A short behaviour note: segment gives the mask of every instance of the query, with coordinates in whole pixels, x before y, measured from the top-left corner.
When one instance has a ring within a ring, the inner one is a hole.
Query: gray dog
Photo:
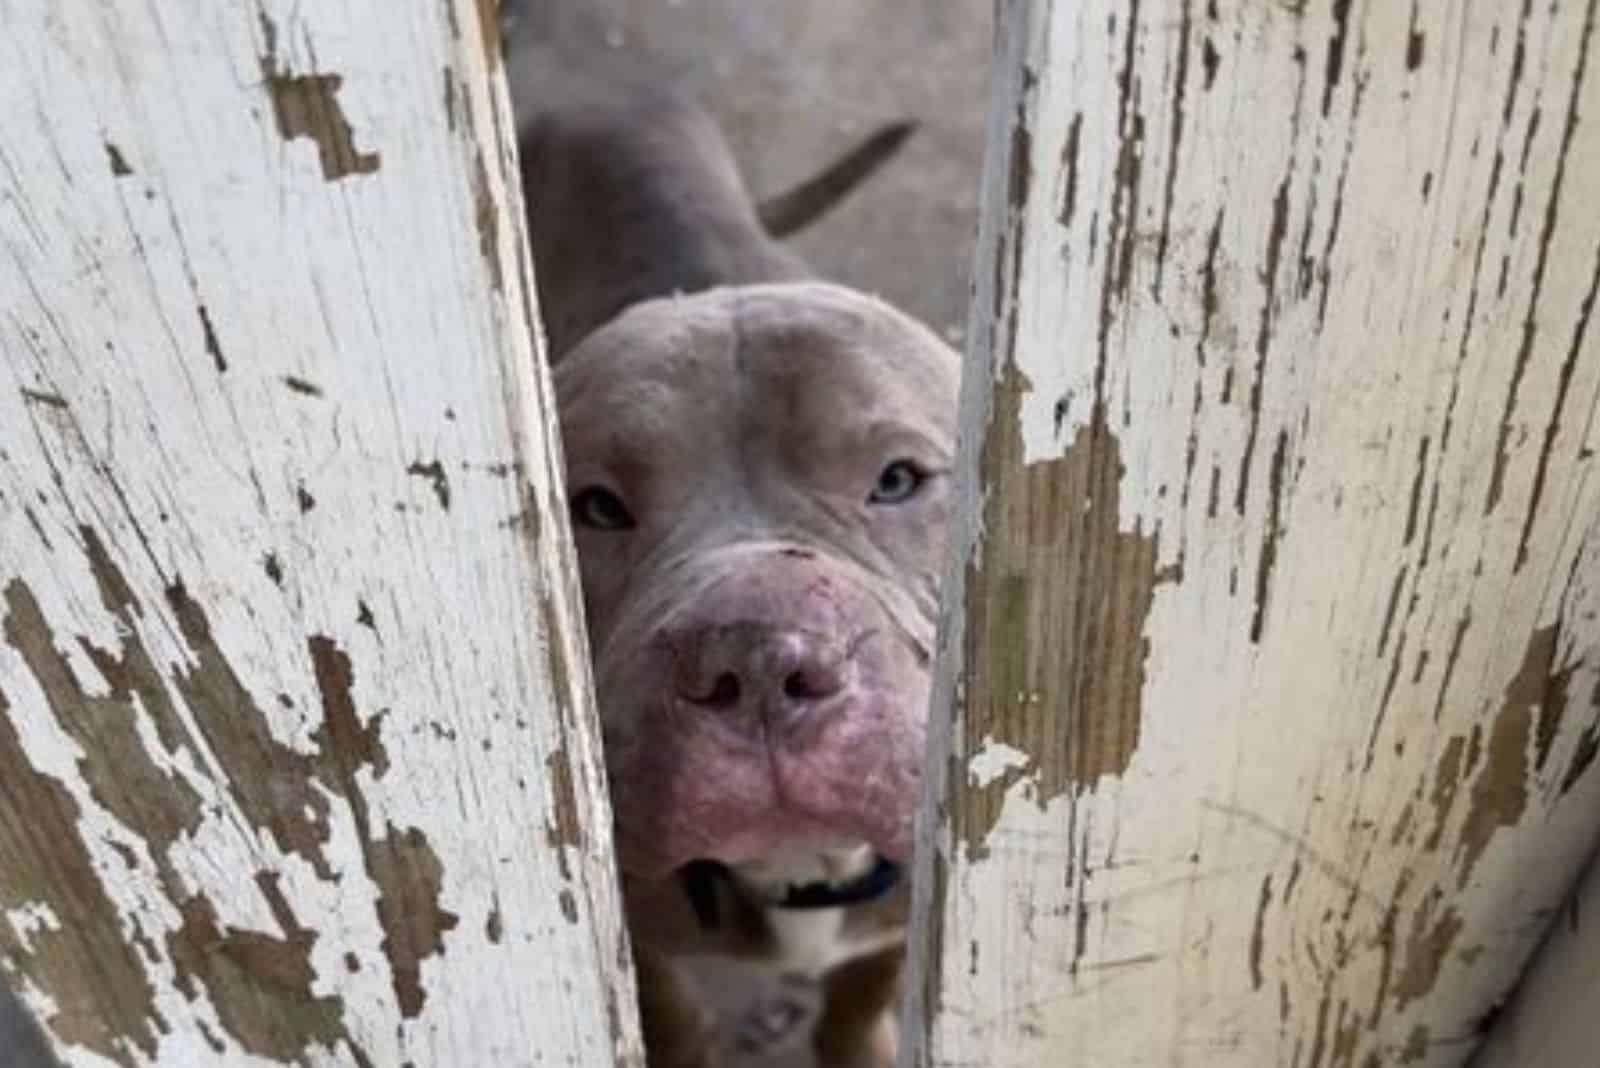
[[[507,64],[515,101],[537,281],[549,340],[616,824],[617,845],[651,1068],[714,1065],[713,1021],[675,961],[684,954],[729,953],[821,979],[824,1002],[813,1044],[828,1068],[890,1065],[907,893],[902,870],[919,795],[927,698],[953,447],[958,358],[931,330],[878,300],[820,280],[771,235],[811,216],[894,147],[894,131],[873,140],[812,187],[814,205],[789,200],[763,214],[752,202],[716,123],[665,78],[541,31],[529,14],[508,33]]]

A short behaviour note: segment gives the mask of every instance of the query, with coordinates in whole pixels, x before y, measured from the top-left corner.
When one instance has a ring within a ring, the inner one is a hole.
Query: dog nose
[[[723,712],[792,718],[807,714],[818,705],[842,692],[848,684],[849,664],[845,650],[826,635],[750,622],[705,626],[680,643],[675,684],[679,697],[695,705]]]

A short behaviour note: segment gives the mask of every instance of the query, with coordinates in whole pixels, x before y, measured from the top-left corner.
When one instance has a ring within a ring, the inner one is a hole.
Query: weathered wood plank
[[[1592,864],[1559,912],[1547,936],[1503,1012],[1497,1016],[1472,1062],[1473,1068],[1528,1068],[1588,1065],[1600,1058],[1600,955],[1600,861]]]
[[[70,1064],[637,1064],[632,985],[612,874],[609,821],[531,285],[507,97],[498,74],[493,5],[458,0],[432,5],[0,0],[0,599],[0,964]]]
[[[936,1065],[1449,1065],[1463,1062],[1484,1016],[1506,992],[1600,830],[1600,423],[1600,221],[1591,204],[1600,175],[1600,62],[1595,0],[1526,4],[1281,3],[1015,0],[1003,5],[963,418],[971,520],[957,536],[936,714],[953,716],[947,749],[935,740],[917,912],[930,926],[906,1027],[912,1063]]]

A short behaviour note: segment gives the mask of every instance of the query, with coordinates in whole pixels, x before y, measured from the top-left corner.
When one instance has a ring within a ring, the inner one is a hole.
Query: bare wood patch
[[[317,73],[300,75],[290,74],[281,69],[277,51],[277,30],[270,18],[262,13],[261,20],[267,45],[260,62],[279,134],[286,142],[305,137],[316,145],[324,180],[335,181],[349,176],[374,173],[380,165],[380,153],[357,151],[354,142],[354,132],[339,103],[338,94],[344,79],[339,74]]]

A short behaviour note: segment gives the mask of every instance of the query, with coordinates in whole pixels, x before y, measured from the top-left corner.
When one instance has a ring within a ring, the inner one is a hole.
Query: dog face
[[[949,495],[959,366],[955,354],[925,327],[877,301],[837,286],[807,282],[725,288],[638,304],[588,337],[556,366],[554,373],[622,867],[628,874],[654,880],[695,859],[712,859],[753,872],[799,850],[823,857],[907,856],[919,790],[930,667]]]

